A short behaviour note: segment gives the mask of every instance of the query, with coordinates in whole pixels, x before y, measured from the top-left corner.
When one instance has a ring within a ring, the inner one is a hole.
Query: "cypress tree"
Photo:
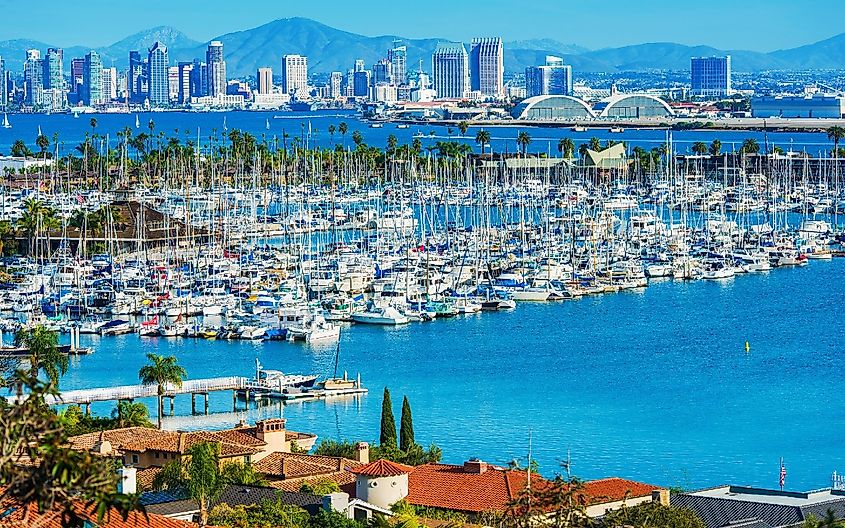
[[[412,414],[410,404],[406,395],[403,400],[400,424],[400,450],[406,452],[415,444]]]
[[[392,409],[392,403],[389,389],[385,387],[382,406],[380,441],[380,445],[385,446],[389,445],[395,447],[397,446],[397,435],[394,415]]]

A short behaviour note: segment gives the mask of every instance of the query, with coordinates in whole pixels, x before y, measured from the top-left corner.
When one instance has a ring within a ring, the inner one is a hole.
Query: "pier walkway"
[[[95,402],[116,401],[131,401],[135,399],[157,397],[158,386],[154,384],[148,385],[131,385],[63,391],[57,396],[45,398],[48,405],[85,405],[86,413],[90,413],[90,405]],[[221,377],[204,379],[186,380],[178,387],[171,384],[165,385],[163,397],[170,398],[171,415],[174,404],[174,400],[177,395],[190,394],[192,399],[192,412],[196,413],[196,396],[201,395],[205,397],[205,414],[208,414],[208,394],[212,392],[233,391],[233,402],[237,403],[237,392],[253,388],[254,382],[246,377]],[[11,397],[10,401],[15,402],[19,397]]]
[[[157,397],[158,385],[128,385],[123,386],[63,391],[57,399],[47,400],[48,404],[88,404],[93,402],[106,401],[132,400],[140,398]],[[186,380],[178,387],[169,384],[164,386],[164,396],[171,397],[182,394],[205,394],[218,391],[235,391],[249,388],[251,381],[244,377],[224,377],[206,379]]]

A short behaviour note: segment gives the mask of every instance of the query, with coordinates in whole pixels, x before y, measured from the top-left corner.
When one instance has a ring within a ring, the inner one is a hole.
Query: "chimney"
[[[367,442],[358,442],[355,446],[355,460],[362,464],[369,464],[369,446]]]
[[[464,463],[464,472],[472,474],[481,474],[485,473],[488,469],[488,464],[476,458],[474,458]]]
[[[286,419],[274,418],[260,421],[256,423],[255,432],[255,437],[260,440],[266,443],[261,453],[256,454],[253,461],[257,461],[274,452],[290,452],[290,445],[286,440]]]
[[[669,490],[665,489],[658,489],[652,491],[652,501],[657,502],[664,506],[669,507],[671,502],[670,498],[670,494]]]
[[[137,493],[137,470],[133,467],[123,467],[117,470],[118,478],[118,492],[124,494],[133,494]]]
[[[346,511],[349,506],[349,494],[342,492],[337,492],[326,495],[322,497],[323,509],[329,512],[335,512],[346,513]]]
[[[186,446],[186,438],[187,434],[184,432],[180,431],[178,434],[178,438],[177,451],[179,454],[183,454],[185,452]]]

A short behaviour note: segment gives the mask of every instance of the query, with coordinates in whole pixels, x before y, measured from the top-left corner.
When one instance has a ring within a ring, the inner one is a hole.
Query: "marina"
[[[825,390],[835,391],[835,382],[811,356],[797,352],[811,342],[826,351],[838,346],[835,314],[825,308],[841,300],[844,200],[839,159],[728,153],[716,158],[674,154],[674,135],[663,131],[668,153],[639,149],[631,161],[591,155],[576,160],[525,154],[486,158],[455,153],[443,145],[424,153],[397,144],[391,154],[366,148],[323,150],[246,147],[250,138],[236,130],[223,151],[202,145],[203,163],[181,147],[168,150],[166,162],[113,145],[110,164],[89,168],[113,179],[110,187],[86,185],[62,165],[31,176],[52,184],[34,188],[18,178],[3,190],[3,219],[32,230],[16,240],[21,255],[5,258],[0,325],[7,334],[37,324],[62,333],[61,341],[93,353],[73,358],[62,389],[93,413],[108,413],[115,399],[153,398],[133,383],[147,352],[176,356],[193,381],[167,395],[171,416],[284,416],[326,439],[368,439],[377,409],[360,380],[338,372],[359,371],[369,387],[394,386],[426,404],[418,430],[461,458],[489,452],[502,465],[524,453],[520,437],[534,430],[537,460],[552,472],[561,449],[571,449],[585,476],[594,468],[685,485],[758,477],[767,456],[791,456],[794,479],[809,486],[824,483],[837,443],[815,428],[816,439],[830,446],[811,461],[800,445],[785,438],[771,445],[754,433],[773,416],[795,420],[794,409],[780,408],[782,377],[819,377]],[[804,410],[835,420],[819,393],[796,388],[807,398]],[[684,432],[699,415],[709,425],[700,442]],[[635,469],[624,465],[629,438],[637,438]],[[495,443],[500,426],[519,432],[512,442]],[[478,435],[445,434],[454,422]],[[792,316],[780,306],[806,298]],[[750,461],[747,466],[720,465],[735,456]],[[246,148],[254,148],[261,156],[231,158]],[[253,380],[242,377],[251,364],[258,366]],[[282,372],[305,376],[290,385]],[[609,139],[595,150],[615,152]],[[744,415],[737,407],[768,410]],[[145,183],[149,174],[161,174],[156,184]],[[631,130],[613,132],[624,142]]]

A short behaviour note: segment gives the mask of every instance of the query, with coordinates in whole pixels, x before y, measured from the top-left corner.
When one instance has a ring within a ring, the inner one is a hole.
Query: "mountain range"
[[[681,71],[689,69],[689,58],[695,56],[732,55],[733,70],[743,72],[773,70],[845,69],[845,33],[822,41],[791,49],[784,49],[766,53],[742,50],[723,50],[707,46],[689,46],[673,43],[649,43],[594,50],[548,38],[505,42],[505,69],[510,72],[518,72],[530,65],[543,64],[546,55],[560,55],[578,72],[604,72],[670,70]],[[400,40],[408,47],[408,69],[415,69],[421,59],[425,70],[430,69],[430,57],[437,43],[448,39],[410,39],[392,35],[366,36],[336,29],[307,18],[287,18],[273,21],[255,28],[221,35],[212,39],[224,42],[229,77],[252,76],[258,67],[269,66],[278,71],[282,55],[295,53],[308,56],[310,72],[347,71],[357,59],[363,59],[369,66],[384,57],[395,40]],[[169,48],[171,64],[204,57],[207,43],[194,40],[175,28],[161,26],[129,36],[107,47],[95,48],[102,58],[104,65],[126,68],[129,50],[145,50],[158,40]],[[0,41],[0,57],[5,58],[7,69],[21,71],[26,49],[54,47],[58,44],[19,39]],[[81,46],[64,47],[65,68],[69,69],[70,57],[83,57],[90,49]]]

